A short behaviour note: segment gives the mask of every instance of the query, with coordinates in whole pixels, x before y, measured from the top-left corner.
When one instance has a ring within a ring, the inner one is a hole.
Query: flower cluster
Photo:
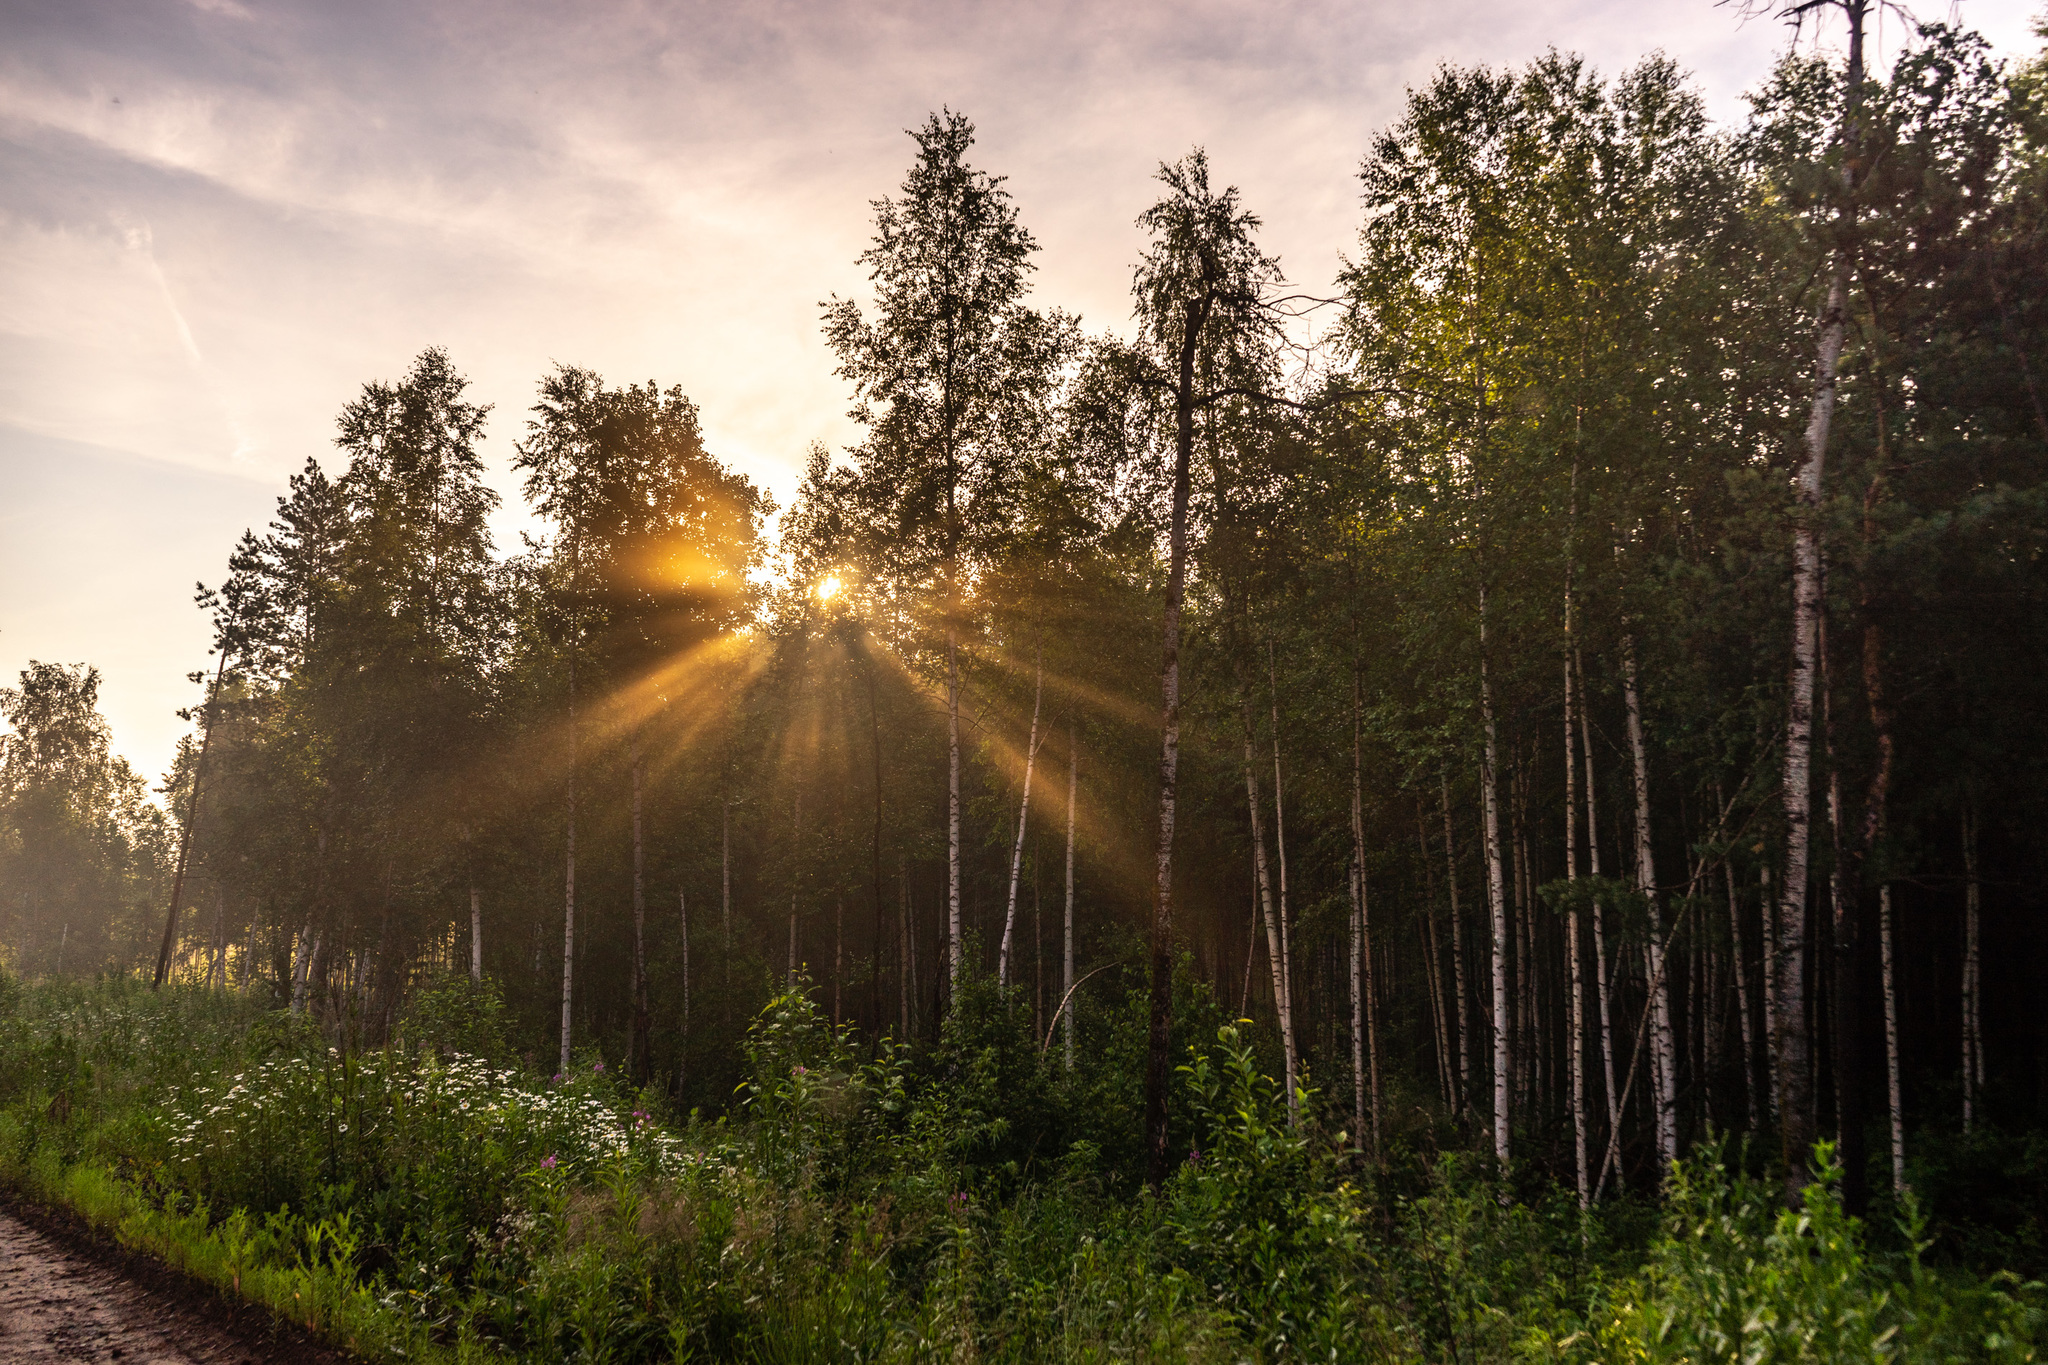
[[[171,1097],[170,1144],[174,1161],[197,1161],[207,1154],[245,1146],[251,1134],[284,1127],[306,1137],[353,1135],[355,1144],[404,1137],[432,1143],[498,1143],[509,1149],[551,1154],[568,1169],[588,1171],[614,1159],[633,1158],[664,1174],[679,1174],[704,1160],[688,1151],[681,1139],[655,1125],[645,1109],[622,1110],[600,1094],[538,1084],[476,1058],[458,1055],[445,1062],[388,1051],[345,1060],[332,1051],[322,1064],[296,1057],[271,1061]]]

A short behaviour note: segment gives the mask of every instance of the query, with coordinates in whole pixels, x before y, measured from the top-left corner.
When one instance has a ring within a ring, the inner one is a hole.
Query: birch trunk
[[[1864,617],[1861,644],[1862,677],[1876,754],[1865,795],[1859,853],[1854,866],[1854,885],[1843,911],[1850,916],[1838,931],[1836,965],[1844,1027],[1838,1029],[1842,1074],[1859,1082],[1861,972],[1857,943],[1861,926],[1862,887],[1884,855],[1881,846],[1886,834],[1895,750],[1894,717],[1884,680],[1881,611],[1867,577],[1860,591]],[[1890,885],[1880,885],[1884,1007],[1886,1012],[1888,1091],[1891,1111],[1895,1192],[1903,1192],[1903,1129],[1899,1105],[1895,1001],[1891,972]],[[1880,540],[1879,507],[1885,490],[1888,437],[1882,382],[1875,384],[1878,469],[1865,490],[1861,533],[1867,550]],[[1857,1211],[1863,1190],[1861,1085],[1855,1085],[1844,1126],[1856,1125],[1855,1141],[1844,1143],[1844,1161],[1858,1160],[1857,1179],[1844,1181],[1845,1205]],[[1831,753],[1831,790],[1839,781]]]
[[[1569,1066],[1573,1123],[1576,1188],[1582,1211],[1590,1204],[1590,1189],[1584,1073],[1584,989],[1578,902],[1573,899],[1566,918],[1570,991],[1569,1025],[1570,1043]],[[1565,793],[1564,812],[1566,881],[1575,883],[1578,877],[1576,763],[1574,739],[1575,688],[1570,647],[1572,627],[1572,598],[1568,588],[1565,601],[1564,714],[1563,720]]]
[[[480,984],[482,973],[481,918],[479,888],[472,884],[469,889],[471,933],[471,980]]]
[[[1195,364],[1202,334],[1215,301],[1211,292],[1183,304],[1175,397],[1175,449],[1168,537],[1169,561],[1162,616],[1162,734],[1158,838],[1156,848],[1156,898],[1151,929],[1145,1104],[1145,1133],[1148,1185],[1157,1190],[1167,1174],[1167,1092],[1170,1079],[1171,1007],[1172,864],[1177,812],[1177,775],[1180,734],[1180,621],[1185,589],[1195,405]]]
[[[1042,922],[1042,883],[1040,875],[1040,845],[1034,845],[1033,910],[1033,1033],[1036,1037],[1046,1024],[1043,1007],[1044,1001]]]
[[[1671,1015],[1671,1002],[1661,910],[1654,863],[1646,747],[1643,732],[1633,637],[1625,634],[1623,654],[1626,719],[1633,760],[1637,882],[1648,912],[1647,969],[1651,983],[1652,1049],[1658,1152],[1666,1174],[1678,1155],[1676,1100],[1676,1063]]]
[[[568,714],[569,744],[565,873],[565,915],[558,1073],[566,1079],[570,1070],[575,937],[577,801],[577,738],[575,714],[576,682],[575,654],[572,647],[570,662]]]
[[[311,955],[318,938],[309,924],[297,938],[295,944],[295,960],[293,965],[290,1013],[296,1016],[305,1012]]]
[[[1004,927],[1000,945],[998,980],[1006,988],[1010,983],[1012,946],[1019,894],[1022,857],[1026,835],[1036,754],[1039,742],[1039,726],[1042,698],[1042,645],[1035,652],[1034,703],[1027,745],[1027,754],[1019,816],[1011,863]]]
[[[1793,657],[1790,671],[1783,787],[1787,842],[1777,949],[1781,958],[1773,1049],[1778,1063],[1778,1095],[1787,1205],[1800,1208],[1810,1152],[1817,1130],[1804,972],[1811,837],[1813,712],[1822,593],[1821,513],[1825,458],[1836,399],[1838,366],[1844,338],[1848,274],[1845,245],[1833,250],[1826,305],[1818,322],[1813,393],[1796,482],[1793,542]],[[1838,0],[1850,27],[1842,138],[1843,193],[1839,216],[1845,240],[1853,226],[1864,21],[1868,0]]]
[[[887,941],[882,857],[884,816],[882,743],[880,731],[875,659],[872,650],[873,638],[870,632],[864,672],[869,700],[873,789],[872,821],[870,846],[874,928],[871,985],[871,1003],[873,1026],[878,1036],[885,1032],[885,945]]]
[[[223,647],[218,661],[215,675],[202,716],[203,723],[200,750],[195,767],[193,785],[188,801],[186,820],[181,831],[179,853],[172,884],[170,902],[152,988],[161,987],[169,975],[173,948],[176,940],[179,906],[200,806],[200,799],[210,747],[213,703],[217,698],[224,672],[227,655]]]
[[[1880,887],[1880,936],[1891,1147],[1891,1156],[1894,1194],[1905,1194],[1905,1146],[1901,1092],[1897,1002],[1894,973],[1894,948],[1891,885],[1887,882]]]
[[[956,988],[963,963],[963,950],[961,932],[961,824],[959,736],[959,687],[956,634],[949,625],[947,640],[948,775],[948,945],[949,979]],[[792,940],[794,936],[794,921],[792,917]]]
[[[1275,850],[1277,855],[1279,944],[1281,950],[1278,965],[1287,1004],[1287,1046],[1297,1059],[1289,1075],[1298,1075],[1298,1055],[1293,1027],[1293,983],[1287,865],[1284,832],[1284,799],[1277,686],[1277,661],[1273,641],[1269,638],[1269,662],[1273,763],[1275,778]],[[1289,1098],[1290,1115],[1295,1115],[1297,1102],[1293,1093],[1294,1083],[1291,1079]]]
[[[1445,837],[1445,853],[1452,942],[1453,982],[1455,996],[1457,1037],[1456,1042],[1460,1113],[1471,1102],[1471,1078],[1470,1011],[1461,915],[1458,896],[1457,871],[1452,816],[1448,793],[1447,774],[1440,770],[1440,784]]]
[[[1757,1081],[1750,994],[1748,985],[1745,944],[1732,862],[1723,868],[1727,894],[1732,954],[1732,973],[1735,985],[1743,1057],[1745,1113],[1750,1130],[1754,1131],[1759,1115]]]
[[[225,928],[225,900],[223,888],[215,884],[216,913],[211,938],[211,952],[206,979],[206,990],[210,993],[218,989],[217,983],[223,978],[226,951]],[[61,926],[56,975],[61,976],[63,952],[68,939],[68,921]]]
[[[1592,902],[1592,934],[1595,952],[1596,982],[1604,1088],[1610,1135],[1620,1127],[1620,1104],[1616,1081],[1612,1020],[1612,997],[1602,901],[1597,895]],[[1596,772],[1590,735],[1588,693],[1584,677],[1582,656],[1574,647],[1573,658],[1579,702],[1579,728],[1584,766],[1588,864],[1589,875],[1598,880],[1602,875],[1598,834]]]
[[[1504,1172],[1510,1158],[1510,1022],[1508,992],[1508,923],[1497,792],[1497,738],[1487,654],[1487,596],[1482,586],[1479,601],[1480,649],[1479,668],[1483,742],[1482,791],[1484,842],[1491,924],[1493,1023],[1493,1137],[1496,1160]]]
[[[1351,1022],[1350,1050],[1353,1073],[1354,1131],[1362,1141],[1367,1121],[1365,1061],[1363,1041],[1364,1027],[1364,1008],[1362,982],[1362,927],[1359,901],[1358,870],[1355,863],[1349,869],[1350,916],[1349,921],[1349,971]]]
[[[832,1021],[834,1028],[838,1028],[842,1020],[843,919],[844,915],[844,902],[843,897],[835,899]]]
[[[1442,956],[1439,936],[1434,919],[1434,877],[1430,874],[1427,878],[1427,894],[1421,918],[1424,932],[1424,946],[1428,965],[1425,978],[1431,1015],[1434,1054],[1440,1087],[1440,1097],[1447,1111],[1455,1112],[1455,1078],[1448,1027],[1448,1010],[1442,978]],[[1420,853],[1425,871],[1429,871],[1431,859],[1420,809],[1418,809],[1418,832]]]
[[[1257,785],[1254,731],[1248,692],[1242,705],[1245,734],[1245,754],[1244,771],[1253,842],[1255,872],[1261,901],[1275,1004],[1283,1049],[1284,1077],[1290,1123],[1296,1118],[1298,1102],[1298,1068],[1291,1008],[1283,966],[1283,948],[1263,834],[1263,825]]]
[[[1075,1062],[1076,1034],[1075,1012],[1079,1004],[1072,999],[1075,967],[1074,949],[1075,889],[1075,835],[1078,781],[1078,722],[1069,717],[1069,785],[1065,857],[1065,896],[1063,930],[1062,1001],[1066,1004],[1063,1019],[1065,1063],[1070,1074]]]

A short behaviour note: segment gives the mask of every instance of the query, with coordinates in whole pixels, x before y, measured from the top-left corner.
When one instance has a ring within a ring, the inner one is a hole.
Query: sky
[[[1198,144],[1265,222],[1264,241],[1302,287],[1327,286],[1359,226],[1355,171],[1372,138],[1439,64],[1520,64],[1556,46],[1613,75],[1657,49],[1691,72],[1715,118],[1730,121],[1789,37],[1784,25],[1706,0],[1121,0],[1111,3],[509,0],[0,0],[0,681],[36,660],[97,665],[116,748],[152,779],[169,763],[211,641],[193,585],[219,582],[239,533],[264,524],[289,475],[313,457],[334,469],[333,418],[366,381],[396,379],[422,348],[444,345],[493,413],[483,453],[505,504],[494,526],[503,549],[530,528],[509,466],[538,378],[557,361],[591,367],[611,380],[679,384],[700,406],[709,448],[787,504],[810,443],[845,446],[856,436],[818,324],[821,300],[861,295],[872,200],[896,191],[911,157],[904,131],[941,106],[967,113],[979,129],[974,163],[1002,175],[1041,246],[1035,299],[1080,313],[1090,330],[1129,330],[1128,288],[1154,169]],[[1916,12],[1975,26],[2005,55],[2032,53],[2041,0],[1963,0]],[[1895,53],[1903,21],[1889,13],[1879,46]]]

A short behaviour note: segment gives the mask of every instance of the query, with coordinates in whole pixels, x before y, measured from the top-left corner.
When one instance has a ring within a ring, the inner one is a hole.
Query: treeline
[[[870,299],[827,301],[823,326],[866,436],[841,454],[815,449],[787,513],[708,452],[683,392],[559,367],[541,380],[515,459],[547,535],[508,555],[491,541],[479,448],[488,416],[438,349],[343,411],[336,474],[313,459],[211,592],[220,672],[165,793],[187,847],[178,917],[162,970],[270,995],[360,1039],[389,1036],[413,987],[444,972],[494,981],[544,1073],[591,1048],[687,1106],[726,1104],[751,1013],[790,977],[864,1037],[935,1038],[961,973],[995,977],[1045,1047],[1144,1021],[1146,1094],[1121,1097],[1151,1176],[1176,1157],[1166,1109],[1176,1000],[1194,989],[1259,1022],[1271,1063],[1364,1151],[1469,1140],[1593,1196],[1656,1174],[1710,1130],[1779,1133],[1795,1185],[1814,1137],[1839,1135],[1854,1190],[1870,1138],[1900,1180],[1917,1131],[2038,1123],[2047,1037],[2029,986],[2040,965],[2048,498],[2048,133],[2040,63],[2007,71],[1968,33],[1926,25],[1885,74],[1862,70],[1862,4],[1849,0],[1850,63],[1785,58],[1737,131],[1713,129],[1675,64],[1655,57],[1610,83],[1559,53],[1514,71],[1442,69],[1362,159],[1363,228],[1335,290],[1290,285],[1236,190],[1216,187],[1200,150],[1163,169],[1142,233],[1130,335],[1095,334],[1028,293],[1037,244],[958,113],[933,115],[861,261]],[[33,712],[10,702],[8,888],[58,855],[25,830],[46,776]],[[75,892],[101,916],[65,970],[130,969],[156,955],[128,909]],[[16,968],[46,972],[56,892],[8,896]]]

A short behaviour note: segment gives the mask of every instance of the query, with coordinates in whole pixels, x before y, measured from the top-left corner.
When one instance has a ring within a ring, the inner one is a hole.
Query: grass
[[[1072,1077],[1021,1034],[992,986],[965,990],[942,1045],[923,1053],[865,1048],[827,1025],[801,990],[773,1000],[748,1034],[748,1079],[729,1120],[674,1116],[587,1056],[567,1076],[539,1078],[508,1064],[495,997],[459,982],[429,996],[391,1047],[358,1049],[244,999],[106,983],[0,988],[0,1181],[76,1214],[194,1278],[259,1304],[364,1357],[417,1360],[758,1361],[2033,1361],[2045,1307],[2040,1285],[1929,1264],[1924,1220],[1909,1204],[1897,1235],[1873,1239],[1819,1182],[1801,1211],[1785,1212],[1723,1152],[1704,1151],[1676,1171],[1661,1209],[1623,1201],[1586,1217],[1559,1191],[1509,1201],[1483,1168],[1458,1157],[1373,1172],[1313,1120],[1295,1129],[1247,1040],[1195,1000],[1176,1117],[1193,1146],[1163,1191],[1144,1194],[1130,1169],[1131,1058],[1105,1045]]]

